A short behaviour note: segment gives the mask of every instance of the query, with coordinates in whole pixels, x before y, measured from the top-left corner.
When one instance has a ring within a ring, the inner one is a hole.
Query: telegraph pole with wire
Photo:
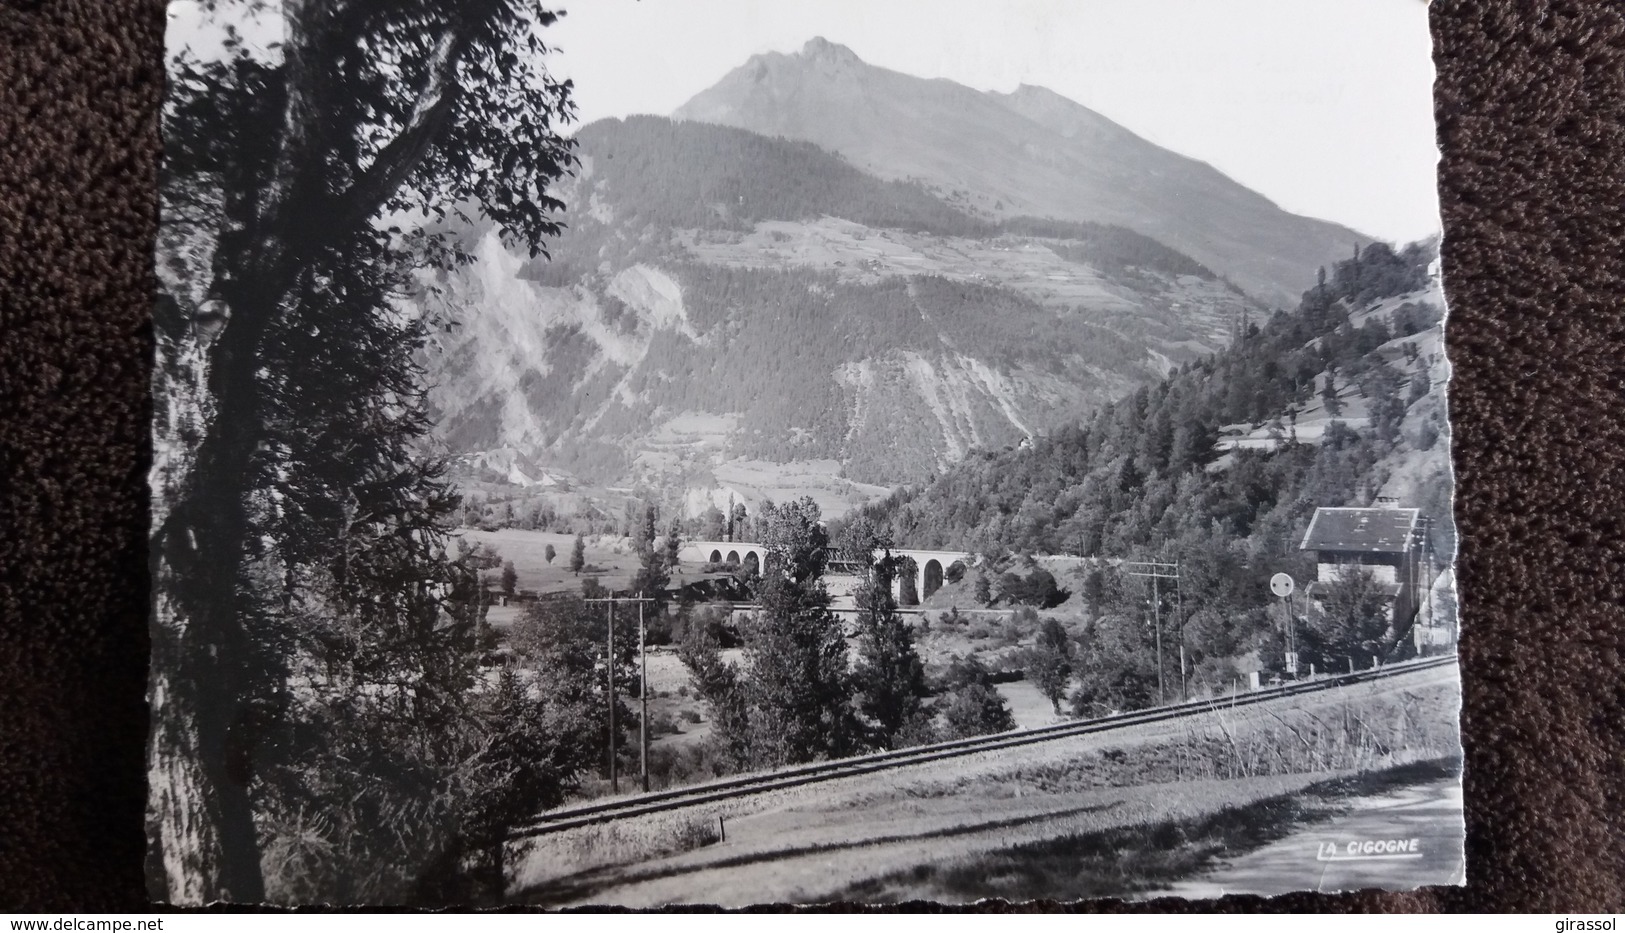
[[[618,763],[616,755],[616,704],[614,626],[614,612],[616,603],[637,603],[639,611],[640,717],[640,771],[642,791],[647,792],[649,788],[648,765],[648,725],[646,645],[644,605],[657,600],[643,596],[641,590],[637,596],[621,597],[612,595],[608,597],[585,599],[586,603],[603,603],[607,605],[607,621],[609,722],[608,739],[609,771],[612,793],[618,793]]]
[[[1151,579],[1153,619],[1155,634],[1159,705],[1166,702],[1166,692],[1162,642],[1162,627],[1160,621],[1160,593],[1159,580],[1173,580],[1179,600],[1176,612],[1180,617],[1181,696],[1186,695],[1185,655],[1184,648],[1182,602],[1182,589],[1179,585],[1180,577],[1180,565],[1176,562],[1134,561],[1124,561],[1122,565],[1124,575]]]
[[[1181,701],[1188,700],[1188,683],[1185,639],[1183,631],[1186,620],[1183,610],[1182,586],[1179,585],[1179,570],[1177,562],[1175,568],[1175,613],[1178,620],[1181,693]]]
[[[647,680],[645,602],[640,590],[638,595],[639,631],[640,697],[640,774],[642,791],[648,794],[649,788],[648,754],[649,748],[648,723],[648,684]]]

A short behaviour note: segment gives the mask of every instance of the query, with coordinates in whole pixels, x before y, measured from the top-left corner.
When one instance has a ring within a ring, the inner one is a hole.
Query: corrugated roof
[[[1418,509],[1319,507],[1315,514],[1300,546],[1300,550],[1319,550],[1385,553],[1406,553],[1414,543],[1413,531],[1418,521]]]

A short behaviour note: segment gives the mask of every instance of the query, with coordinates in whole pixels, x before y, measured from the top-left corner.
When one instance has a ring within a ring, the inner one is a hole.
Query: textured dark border
[[[1625,750],[1622,597],[1625,593],[1625,315],[1625,18],[1608,2],[1436,2],[1434,8],[1451,345],[1462,559],[1470,885],[1415,893],[1225,899],[1219,909],[1619,911],[1625,904]],[[146,652],[145,488],[150,269],[164,12],[160,0],[0,0],[0,909],[141,910]]]

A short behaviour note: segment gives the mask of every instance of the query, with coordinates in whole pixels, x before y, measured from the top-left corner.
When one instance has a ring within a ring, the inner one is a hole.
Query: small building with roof
[[[1323,596],[1327,586],[1340,580],[1356,568],[1366,571],[1389,599],[1390,618],[1401,631],[1413,620],[1418,608],[1423,544],[1419,509],[1398,507],[1390,502],[1374,507],[1321,507],[1316,510],[1299,548],[1316,553],[1317,577],[1305,590],[1312,600]]]

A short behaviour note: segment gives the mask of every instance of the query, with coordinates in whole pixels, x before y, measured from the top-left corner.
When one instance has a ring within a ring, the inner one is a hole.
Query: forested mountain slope
[[[1284,671],[1287,651],[1280,603],[1265,584],[1280,571],[1303,583],[1317,578],[1314,555],[1298,550],[1309,520],[1318,506],[1373,505],[1380,496],[1420,510],[1431,538],[1427,566],[1443,571],[1454,554],[1441,292],[1430,272],[1431,249],[1372,246],[1336,266],[1331,279],[1306,292],[1297,310],[1251,327],[1235,344],[1026,447],[974,454],[939,478],[867,506],[847,521],[871,521],[904,545],[974,550],[982,555],[971,581],[943,589],[958,605],[1030,603],[1034,583],[1079,644],[1072,709],[1083,716],[1150,705],[1173,694],[1216,695],[1236,687],[1247,671]],[[1317,610],[1298,607],[1294,631],[1299,670],[1352,669],[1408,656],[1414,649],[1408,617],[1393,625],[1376,584],[1356,574],[1324,590]],[[1177,563],[1177,580],[1154,589],[1121,561]],[[1428,617],[1454,619],[1449,588],[1426,588],[1441,595]],[[937,623],[958,632],[959,613],[948,612]],[[1079,556],[1041,562],[1034,554]]]
[[[896,494],[864,510],[908,546],[964,548],[996,555],[1011,550],[1115,558],[1214,561],[1230,566],[1217,577],[1239,587],[1252,586],[1265,558],[1290,558],[1315,507],[1369,504],[1380,495],[1396,497],[1435,518],[1436,551],[1453,552],[1444,381],[1448,373],[1441,346],[1443,304],[1437,281],[1428,275],[1431,251],[1416,245],[1396,253],[1379,243],[1336,265],[1331,279],[1305,293],[1296,314],[1278,313],[1211,358],[1182,365],[1162,383],[1144,388],[1024,448],[976,453],[935,481]]]
[[[814,38],[797,53],[757,55],[678,109],[674,116],[811,141],[886,179],[918,179],[982,216],[1005,217],[1026,214],[1121,225],[1150,236],[1224,274],[1263,301],[1287,307],[1300,289],[1304,272],[1348,255],[1352,244],[1370,239],[1334,224],[1290,214],[1206,164],[1163,149],[1081,105],[1043,88],[1024,86],[1009,94],[983,93],[947,80],[928,80],[869,65],[843,46]]]
[[[721,491],[715,468],[729,460],[827,462],[851,480],[886,485],[929,478],[971,450],[1014,443],[1081,415],[1226,344],[1242,321],[1262,311],[1211,269],[1160,243],[1121,227],[1018,217],[997,221],[969,216],[917,184],[879,179],[812,145],[718,126],[643,117],[594,123],[578,133],[581,170],[556,193],[569,205],[567,231],[538,259],[516,254],[479,226],[460,227],[461,245],[476,261],[455,271],[424,274],[419,307],[444,312],[459,324],[437,335],[429,351],[438,440],[446,452],[483,465],[492,481],[529,482],[547,475],[589,477],[598,482]]]

